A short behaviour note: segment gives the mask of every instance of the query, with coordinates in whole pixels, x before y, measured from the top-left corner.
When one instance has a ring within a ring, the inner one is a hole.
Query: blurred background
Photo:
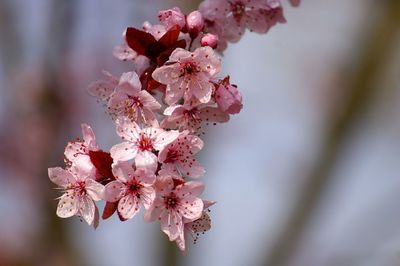
[[[247,34],[239,43],[229,46],[223,61],[223,74],[231,74],[231,80],[240,87],[244,100],[244,109],[228,123],[209,128],[205,137],[206,144],[199,159],[208,171],[203,179],[207,187],[204,197],[218,201],[211,211],[213,227],[194,245],[190,243],[188,255],[182,255],[160,230],[158,223],[146,224],[141,217],[122,223],[115,217],[101,223],[95,231],[77,218],[61,219],[55,215],[57,194],[48,178],[46,168],[61,165],[66,142],[79,136],[82,121],[92,125],[102,149],[107,149],[120,141],[115,133],[113,124],[101,105],[86,93],[88,83],[101,77],[101,70],[105,69],[118,76],[132,67],[112,57],[112,48],[122,42],[121,34],[127,26],[140,26],[145,19],[156,24],[158,10],[178,6],[187,12],[196,8],[200,1],[130,0],[0,0],[0,265],[73,265],[105,266],[112,265],[202,265],[332,266],[400,266],[400,0],[304,0],[298,9],[283,1],[287,23],[276,26],[266,35]]]

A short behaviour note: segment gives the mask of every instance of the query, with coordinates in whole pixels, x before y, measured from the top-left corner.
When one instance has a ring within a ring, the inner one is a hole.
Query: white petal
[[[55,167],[53,168],[49,168],[48,170],[48,174],[51,181],[59,186],[64,188],[76,182],[76,178],[69,172],[68,171],[63,169],[60,167]]]
[[[86,222],[90,225],[92,225],[93,222],[95,217],[95,212],[96,210],[95,205],[93,201],[90,197],[86,196],[82,196],[79,203],[79,213]]]
[[[56,213],[57,215],[58,216],[62,218],[66,218],[74,216],[78,211],[78,204],[79,198],[75,195],[72,193],[66,193],[61,196]]]
[[[135,163],[137,168],[142,168],[147,170],[152,173],[153,173],[156,171],[158,164],[158,159],[156,155],[149,151],[144,151],[138,153],[135,159]]]
[[[124,143],[117,144],[113,146],[110,150],[111,156],[114,160],[115,161],[127,161],[131,159],[135,158],[136,155],[138,151],[137,147],[133,144],[129,142],[122,142]]]
[[[134,122],[127,118],[122,118],[117,119],[116,123],[117,125],[117,134],[123,139],[124,139],[128,141],[135,142],[139,137],[139,135],[141,131],[140,127]]]
[[[121,199],[118,205],[118,211],[123,218],[125,219],[129,219],[139,212],[140,208],[140,206],[137,198],[136,197],[131,195],[127,195]]]
[[[124,184],[119,181],[112,181],[105,186],[104,195],[104,199],[109,202],[115,202],[121,199],[124,195],[126,188]]]
[[[156,150],[160,150],[164,148],[164,147],[172,142],[176,139],[177,139],[179,135],[179,131],[173,130],[169,131],[163,131],[159,134],[157,136],[155,140],[154,147]]]
[[[99,183],[92,179],[89,178],[85,180],[86,186],[86,190],[88,194],[94,201],[98,201],[102,199],[103,199],[104,187],[103,185]]]

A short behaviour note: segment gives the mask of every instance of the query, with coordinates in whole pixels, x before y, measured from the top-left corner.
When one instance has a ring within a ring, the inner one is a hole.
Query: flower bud
[[[161,23],[168,29],[172,28],[172,27],[177,25],[178,26],[182,29],[185,25],[186,23],[184,14],[181,11],[178,7],[176,7],[167,10],[159,11],[158,17]]]
[[[235,85],[230,84],[229,80],[229,76],[228,76],[221,82],[219,86],[216,90],[215,95],[216,101],[219,107],[222,111],[227,113],[230,114],[235,114],[240,112],[242,108],[242,97],[237,88]]]
[[[197,10],[192,12],[187,16],[186,21],[187,27],[191,36],[197,36],[202,30],[204,26],[204,20],[201,13]]]
[[[209,46],[214,49],[218,46],[218,42],[219,40],[218,36],[213,34],[208,33],[204,35],[201,40],[201,46]]]

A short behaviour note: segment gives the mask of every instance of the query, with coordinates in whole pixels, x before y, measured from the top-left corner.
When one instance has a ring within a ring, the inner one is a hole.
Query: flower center
[[[131,107],[141,107],[139,108],[143,107],[143,103],[140,101],[139,97],[129,96],[128,97],[130,100]]]
[[[186,75],[191,75],[197,72],[198,72],[198,68],[194,63],[190,62],[186,63],[185,63],[183,67],[184,73]]]
[[[85,195],[86,193],[86,185],[84,181],[79,181],[74,185],[73,190],[79,195]]]
[[[164,162],[165,163],[173,163],[177,161],[180,155],[181,154],[177,151],[179,150],[173,149],[169,149],[167,154],[166,159]]]
[[[140,190],[143,186],[140,184],[136,182],[132,183],[131,183],[128,188],[130,193],[134,194],[138,194]]]
[[[245,12],[246,7],[245,6],[241,1],[237,1],[235,2],[230,2],[231,11],[233,16],[237,23],[241,23],[240,22]]]
[[[138,147],[140,151],[151,151],[153,148],[153,141],[150,137],[145,134],[141,134],[137,143]]]
[[[179,202],[179,198],[173,193],[169,194],[171,195],[165,197],[164,199],[164,203],[166,207],[166,209],[175,209]]]

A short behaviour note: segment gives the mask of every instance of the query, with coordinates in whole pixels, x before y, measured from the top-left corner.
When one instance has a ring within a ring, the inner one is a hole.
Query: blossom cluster
[[[123,140],[106,152],[99,148],[93,131],[89,125],[82,124],[83,138],[68,143],[64,151],[66,167],[48,168],[49,179],[63,190],[56,213],[61,218],[77,216],[96,228],[99,223],[99,213],[95,201],[106,201],[101,218],[106,219],[116,213],[121,221],[130,220],[144,208],[144,219],[148,222],[159,221],[162,230],[181,250],[185,250],[185,236],[191,235],[197,240],[198,234],[209,230],[212,223],[207,209],[216,202],[200,198],[205,186],[199,179],[206,171],[195,157],[204,145],[201,137],[205,125],[228,122],[231,115],[239,113],[242,108],[242,98],[237,86],[231,83],[229,76],[218,77],[221,67],[221,55],[229,43],[238,42],[246,30],[264,34],[274,25],[285,22],[280,0],[206,0],[200,4],[199,9],[185,16],[178,7],[158,12],[159,24],[144,23],[141,29],[129,27],[123,33],[124,43],[114,49],[114,55],[121,60],[130,62],[132,70],[117,77],[104,71],[104,78],[89,85],[88,92],[103,103],[116,125],[116,132]],[[299,1],[291,1],[294,6]]]

